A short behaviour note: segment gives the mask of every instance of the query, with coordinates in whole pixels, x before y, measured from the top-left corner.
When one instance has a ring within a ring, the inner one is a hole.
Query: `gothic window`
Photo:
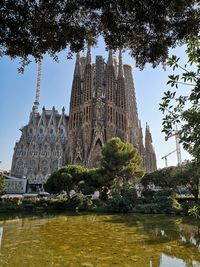
[[[79,121],[79,115],[80,114],[76,113],[76,127],[78,127]]]
[[[50,137],[50,142],[53,143],[55,142],[56,138],[56,137],[53,133]]]
[[[86,112],[86,121],[88,121],[88,114],[89,112],[88,107],[87,105]]]
[[[73,128],[75,128],[76,115],[77,114],[74,114],[73,123]]]
[[[91,118],[91,107],[89,107],[89,121]]]
[[[45,159],[44,158],[41,162],[41,170],[43,175],[48,174],[49,168],[49,164],[47,160]]]
[[[33,133],[33,129],[31,127],[29,130],[30,135],[31,134]]]
[[[28,173],[34,173],[36,170],[36,161],[32,159],[31,159],[29,163],[28,169]]]
[[[50,134],[54,134],[52,133],[54,132],[52,128],[50,130]]]
[[[17,161],[16,164],[16,173],[18,176],[22,176],[24,171],[23,161],[21,159]]]
[[[58,161],[59,160],[54,160],[52,163],[52,171],[54,171],[58,169],[59,165],[57,164],[59,164]]]
[[[118,113],[116,111],[116,124],[118,128]]]
[[[42,142],[44,138],[44,131],[42,127],[41,129],[40,127],[39,132],[37,135],[37,139],[38,143],[42,143]]]
[[[113,115],[112,117],[113,111],[112,113],[113,110],[111,106],[110,111],[110,120],[112,123],[113,119]]]
[[[79,123],[81,127],[82,123],[82,111],[80,114],[80,123]]]

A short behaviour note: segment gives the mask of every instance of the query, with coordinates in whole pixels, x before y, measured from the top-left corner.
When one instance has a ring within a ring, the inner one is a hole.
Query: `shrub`
[[[200,207],[195,205],[193,207],[188,210],[188,214],[191,216],[195,217],[196,219],[200,219]]]
[[[69,204],[70,202],[70,207],[74,209],[78,208],[78,210],[87,210],[91,207],[93,203],[91,199],[91,197],[86,196],[81,193],[79,193],[75,195],[70,199]]]
[[[148,199],[152,199],[154,194],[154,191],[153,191],[149,189],[143,189],[141,195],[144,197]]]
[[[133,212],[140,213],[150,214],[151,213],[161,213],[159,204],[157,203],[150,203],[148,204],[141,204],[137,205],[133,208]]]

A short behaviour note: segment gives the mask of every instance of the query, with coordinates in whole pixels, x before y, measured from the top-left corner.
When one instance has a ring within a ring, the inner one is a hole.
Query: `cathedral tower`
[[[138,148],[140,154],[143,160],[143,167],[148,171],[156,170],[156,158],[152,143],[150,131],[146,127],[145,146],[144,145],[141,124],[138,118],[137,104],[136,100],[135,91],[132,74],[132,67],[129,65],[123,65],[122,56],[122,50],[119,51],[118,59],[113,55],[113,51],[109,50],[107,63],[106,64],[101,56],[96,56],[96,60],[93,65],[91,61],[91,50],[88,46],[87,57],[80,57],[78,53],[77,56],[72,86],[69,119],[69,140],[67,149],[68,161],[71,164],[81,164],[92,167],[98,166],[101,156],[101,150],[106,141],[115,136],[120,137],[123,142],[129,142]]]
[[[98,166],[101,156],[102,147],[107,140],[115,136],[120,137],[123,142],[130,142],[138,149],[143,161],[143,167],[147,172],[156,170],[156,157],[152,142],[150,130],[148,124],[146,127],[144,145],[141,123],[138,117],[137,104],[131,66],[123,64],[122,53],[120,49],[118,58],[115,57],[113,51],[109,49],[107,62],[105,62],[102,56],[96,56],[95,64],[91,61],[91,47],[88,46],[86,57],[82,57],[77,53],[72,86],[69,115],[68,117],[65,113],[65,109],[59,114],[55,107],[49,110],[43,107],[41,112],[39,112],[40,83],[41,77],[41,61],[38,65],[38,74],[37,79],[36,94],[28,124],[21,128],[21,136],[19,141],[15,145],[12,163],[11,174],[17,177],[26,177],[31,187],[44,184],[52,172],[66,164],[79,164],[91,167]]]

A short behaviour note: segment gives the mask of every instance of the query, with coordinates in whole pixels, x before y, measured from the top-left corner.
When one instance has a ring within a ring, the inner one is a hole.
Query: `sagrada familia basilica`
[[[132,67],[123,63],[122,58],[122,54],[121,50],[117,59],[110,50],[106,64],[102,56],[96,56],[95,64],[91,61],[91,50],[88,46],[87,57],[81,57],[77,53],[72,86],[69,115],[65,114],[65,108],[60,114],[54,107],[50,110],[43,108],[40,114],[38,110],[39,104],[39,96],[40,90],[38,85],[35,100],[30,116],[28,124],[21,129],[21,138],[15,145],[13,157],[12,161],[11,174],[16,177],[27,177],[29,184],[34,186],[44,184],[52,172],[64,165],[69,164],[79,164],[91,167],[97,166],[101,158],[101,150],[106,141],[115,136],[120,137],[123,142],[130,142],[138,149],[143,161],[143,168],[148,172],[156,170],[156,157],[152,143],[152,139],[149,127],[150,126],[146,125],[144,140],[140,121],[138,117],[137,105],[132,73]]]

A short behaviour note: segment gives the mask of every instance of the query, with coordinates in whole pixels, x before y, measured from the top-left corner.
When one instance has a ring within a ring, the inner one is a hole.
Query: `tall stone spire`
[[[109,49],[108,59],[107,64],[108,65],[114,65],[113,51],[114,50]]]
[[[91,47],[92,46],[88,45],[87,55],[86,60],[86,64],[91,64]]]
[[[79,76],[80,74],[80,53],[78,52],[76,56],[76,61],[75,65],[74,76]]]
[[[38,62],[38,67],[37,78],[36,91],[35,100],[33,106],[33,111],[34,113],[38,113],[39,102],[40,92],[41,75],[41,70],[42,66],[41,61],[40,59]]]
[[[152,138],[149,126],[146,122],[145,136],[145,143],[148,143],[146,144],[152,143]]]
[[[124,77],[124,72],[122,58],[122,51],[120,48],[119,53],[119,59],[118,74],[118,78],[123,77]]]
[[[80,91],[81,82],[80,81],[81,77],[80,68],[80,55],[78,52],[76,56],[76,61],[75,65],[74,74],[72,85],[71,97],[70,102],[70,112],[72,112],[72,108],[73,109],[79,105],[81,100]]]
[[[150,129],[147,123],[146,122],[145,139],[145,144],[146,158],[146,162],[145,166],[147,171],[150,172],[155,171],[157,168],[156,156],[155,153],[154,148],[152,144],[152,138],[151,134]]]

